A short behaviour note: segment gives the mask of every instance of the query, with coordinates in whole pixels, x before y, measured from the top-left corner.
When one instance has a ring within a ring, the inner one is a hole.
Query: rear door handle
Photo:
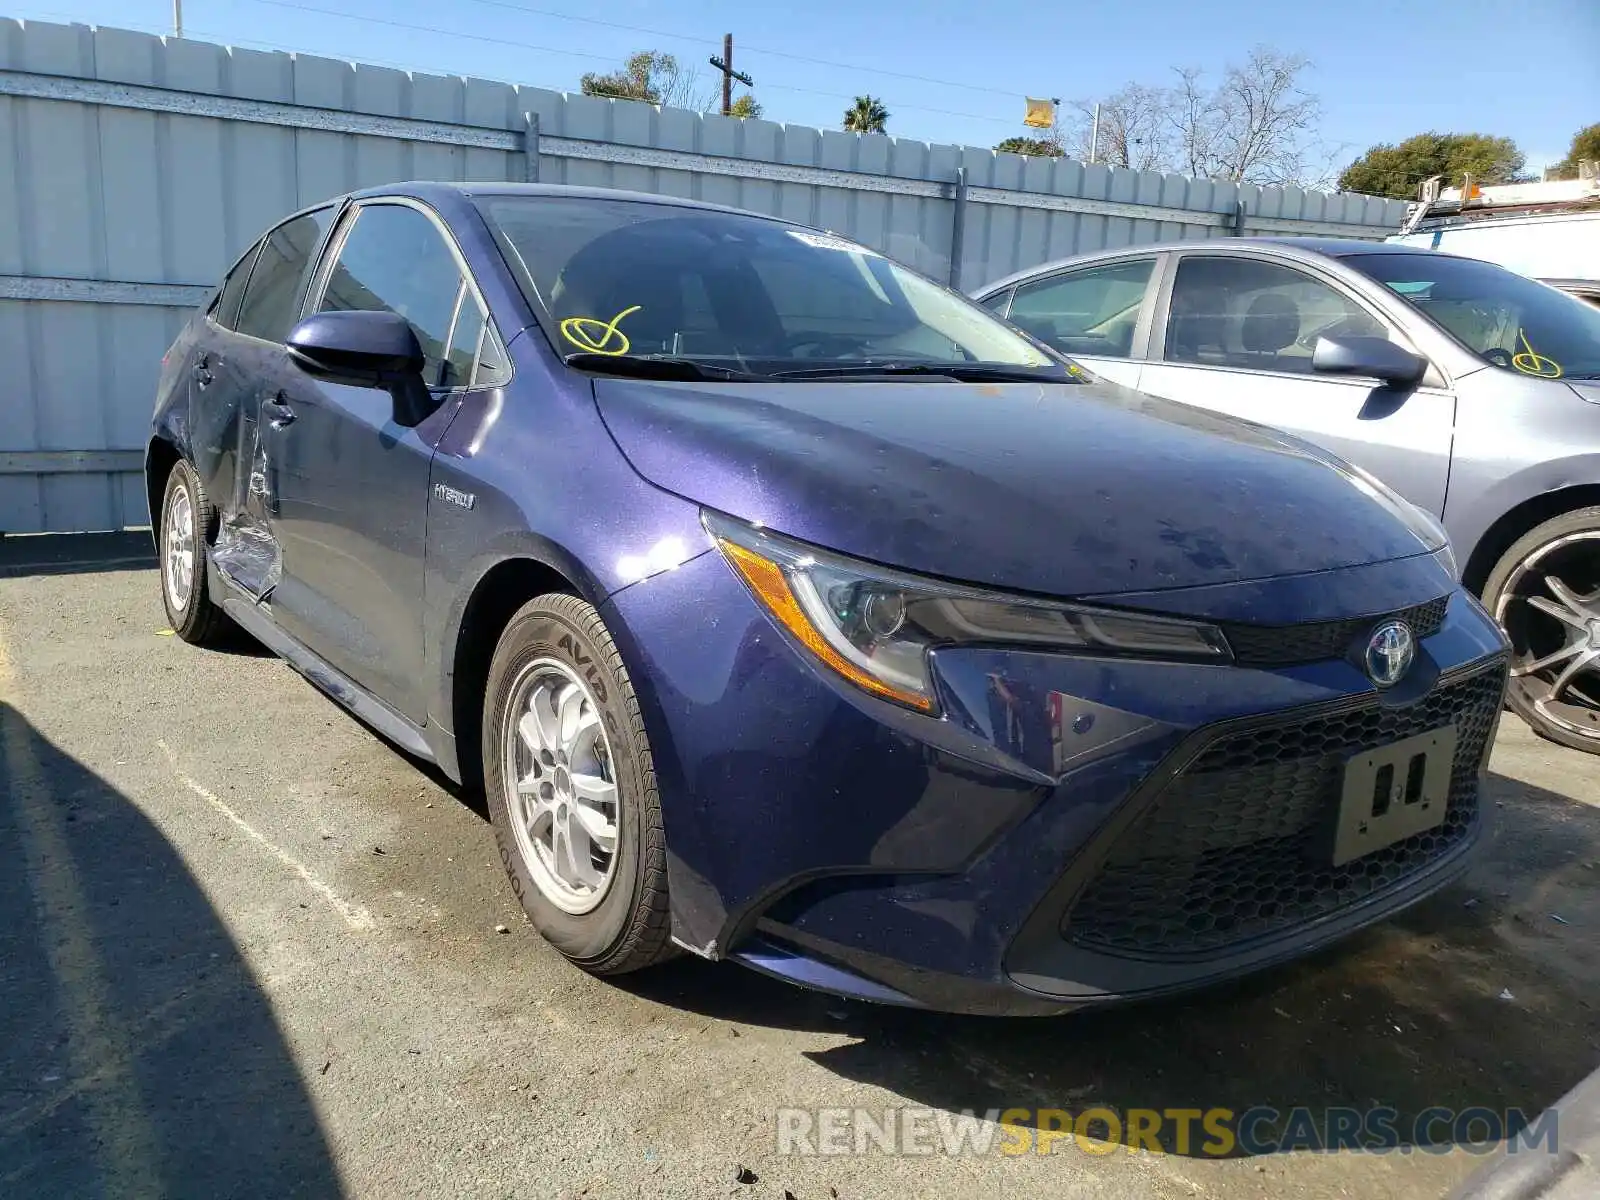
[[[295,412],[285,401],[281,393],[277,396],[263,400],[261,410],[273,428],[280,429],[292,423],[296,418]]]

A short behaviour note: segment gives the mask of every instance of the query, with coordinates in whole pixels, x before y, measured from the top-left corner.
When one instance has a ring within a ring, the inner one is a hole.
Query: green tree
[[[764,110],[762,105],[754,98],[753,94],[747,92],[734,100],[731,105],[729,115],[736,117],[753,119],[761,117]]]
[[[1459,186],[1463,173],[1471,173],[1476,183],[1485,186],[1515,181],[1526,160],[1511,139],[1484,134],[1444,134],[1429,132],[1415,135],[1395,145],[1381,144],[1371,148],[1342,172],[1338,180],[1339,190],[1404,199],[1416,199],[1420,184],[1436,175],[1444,177],[1445,186]]]
[[[1563,161],[1552,165],[1549,176],[1553,179],[1577,179],[1579,163],[1585,161],[1600,161],[1600,123],[1595,123],[1580,130],[1574,136],[1568,154]]]
[[[880,100],[869,95],[857,96],[851,107],[846,110],[843,119],[843,130],[861,133],[883,133],[890,115]]]
[[[993,148],[997,151],[1040,157],[1060,157],[1065,153],[1059,141],[1052,137],[1013,136],[1005,139]]]
[[[655,51],[640,51],[631,55],[618,71],[607,73],[585,73],[580,80],[581,91],[585,95],[691,108],[705,107],[699,101],[696,78],[671,54]]]

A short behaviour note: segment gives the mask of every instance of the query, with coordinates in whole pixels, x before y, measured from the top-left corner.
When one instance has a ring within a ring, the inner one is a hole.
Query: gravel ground
[[[854,1005],[795,990],[732,966],[685,959],[622,982],[596,982],[566,965],[528,927],[500,873],[480,799],[459,793],[376,738],[280,663],[244,645],[232,653],[194,650],[166,631],[145,540],[5,539],[0,549],[0,1196],[119,1195],[873,1197],[1441,1197],[1482,1160],[1448,1143],[1391,1155],[1287,1153],[1217,1160],[1170,1151],[906,1157],[779,1155],[774,1110],[779,1106],[1071,1107],[1176,1108],[1394,1105],[1404,1124],[1428,1106],[1542,1109],[1600,1062],[1600,789],[1594,759],[1540,742],[1508,715],[1491,764],[1498,831],[1463,884],[1311,961],[1181,1001],[1050,1020],[964,1019]]]

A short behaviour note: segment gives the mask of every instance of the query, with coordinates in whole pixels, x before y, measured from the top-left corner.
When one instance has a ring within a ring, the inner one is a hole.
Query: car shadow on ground
[[[314,1108],[265,995],[178,853],[128,798],[42,737],[18,710],[0,702],[0,919],[0,1196],[163,1195],[339,1195],[341,1188]]]
[[[621,982],[641,996],[735,1022],[847,1034],[852,1040],[808,1056],[850,1080],[881,1086],[913,1103],[952,1111],[1021,1108],[1201,1109],[1308,1109],[1393,1107],[1398,1144],[1446,1148],[1458,1139],[1449,1122],[1418,1122],[1431,1108],[1518,1110],[1531,1119],[1600,1063],[1600,948],[1600,810],[1497,775],[1489,784],[1496,821],[1477,863],[1463,880],[1397,917],[1308,959],[1188,997],[1056,1018],[966,1018],[841,1002],[730,967],[686,959]],[[1165,1122],[1160,1139],[1168,1152],[1177,1152],[1174,1124]],[[1199,1152],[1199,1125],[1189,1152]]]

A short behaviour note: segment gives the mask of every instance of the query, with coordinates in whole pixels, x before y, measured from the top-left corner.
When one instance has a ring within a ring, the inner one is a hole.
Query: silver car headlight
[[[702,519],[721,552],[768,614],[830,669],[869,693],[923,712],[936,710],[927,660],[930,649],[940,645],[963,644],[1040,646],[1099,655],[1123,655],[1181,661],[1226,662],[1232,656],[1222,632],[1213,625],[1173,618],[1015,596],[922,578],[828,552],[708,511]]]

